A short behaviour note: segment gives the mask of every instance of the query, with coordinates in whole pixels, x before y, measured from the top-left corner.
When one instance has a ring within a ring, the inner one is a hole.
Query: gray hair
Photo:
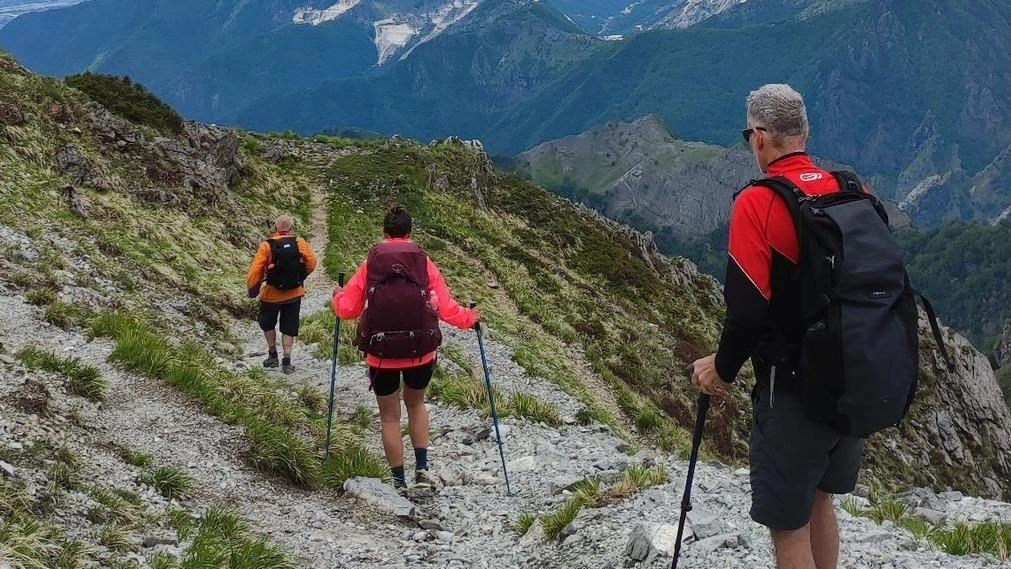
[[[757,126],[764,127],[772,137],[775,144],[781,144],[784,138],[801,136],[805,138],[809,136],[809,124],[803,97],[789,85],[783,84],[767,84],[749,94],[747,100],[747,112],[748,126]]]

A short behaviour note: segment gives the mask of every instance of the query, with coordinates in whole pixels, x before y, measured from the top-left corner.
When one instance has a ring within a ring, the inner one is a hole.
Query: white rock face
[[[361,3],[361,0],[340,0],[327,8],[321,10],[309,8],[306,8],[296,11],[292,19],[293,23],[298,24],[307,24],[316,26],[337,19],[345,13]]]
[[[687,0],[684,5],[670,13],[663,19],[662,26],[676,28],[686,28],[730,9],[737,5],[747,2],[749,0]]]
[[[417,30],[410,25],[405,23],[398,23],[391,19],[374,22],[375,36],[375,42],[378,53],[378,63],[381,65],[398,51],[406,46],[418,32]]]

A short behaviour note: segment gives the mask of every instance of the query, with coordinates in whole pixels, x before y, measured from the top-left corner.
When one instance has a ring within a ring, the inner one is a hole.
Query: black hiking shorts
[[[752,492],[751,516],[754,521],[775,530],[792,530],[801,528],[809,522],[817,490],[831,494],[851,493],[855,487],[862,460],[864,438],[840,437],[828,426],[805,417],[800,398],[789,392],[777,391],[771,409],[769,389],[757,389],[753,399],[754,408],[750,444],[750,476]]]
[[[264,332],[279,328],[281,334],[294,337],[298,336],[300,320],[300,311],[301,297],[292,301],[281,304],[261,302],[258,317],[259,326]]]
[[[409,388],[419,390],[427,388],[433,375],[435,360],[423,365],[409,368],[397,369],[383,369],[369,366],[369,376],[372,388],[377,396],[385,396],[393,394],[400,388],[402,375],[404,384]]]

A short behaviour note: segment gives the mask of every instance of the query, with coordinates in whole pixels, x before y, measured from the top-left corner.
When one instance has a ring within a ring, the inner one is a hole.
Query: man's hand
[[[694,372],[691,379],[693,385],[697,386],[703,393],[721,398],[729,398],[728,390],[729,386],[719,375],[716,370],[715,363],[716,354],[709,355],[694,362]]]
[[[332,296],[336,296],[339,293],[343,291],[343,287],[342,286],[338,286],[334,288]]]

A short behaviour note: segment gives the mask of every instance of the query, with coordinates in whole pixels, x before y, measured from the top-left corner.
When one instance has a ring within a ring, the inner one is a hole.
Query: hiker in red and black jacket
[[[752,395],[754,409],[750,442],[750,460],[752,496],[751,518],[771,529],[779,569],[834,569],[838,564],[839,536],[832,496],[854,490],[863,454],[863,438],[838,436],[828,425],[808,419],[803,411],[798,391],[801,380],[794,366],[777,364],[786,360],[771,347],[799,344],[802,331],[798,284],[792,277],[799,260],[798,236],[787,204],[770,188],[753,184],[737,195],[731,216],[728,265],[725,282],[726,315],[718,352],[695,362],[692,383],[711,396],[724,397],[744,363],[751,358],[757,380]],[[787,85],[766,85],[751,93],[747,100],[747,128],[742,132],[766,177],[786,177],[809,196],[840,191],[839,184],[829,172],[817,167],[805,151],[810,129],[802,96]]]
[[[370,383],[379,404],[384,449],[397,487],[405,487],[404,452],[401,430],[401,377],[405,385],[403,398],[407,410],[410,435],[415,454],[417,483],[433,483],[428,463],[429,419],[425,403],[426,392],[436,364],[436,351],[441,343],[440,320],[460,329],[471,328],[482,319],[479,310],[461,307],[452,296],[441,273],[422,248],[411,241],[412,218],[402,207],[393,207],[384,219],[384,241],[373,248],[368,257],[345,287],[334,290],[333,306],[340,319],[360,319],[355,345],[366,354]]]

